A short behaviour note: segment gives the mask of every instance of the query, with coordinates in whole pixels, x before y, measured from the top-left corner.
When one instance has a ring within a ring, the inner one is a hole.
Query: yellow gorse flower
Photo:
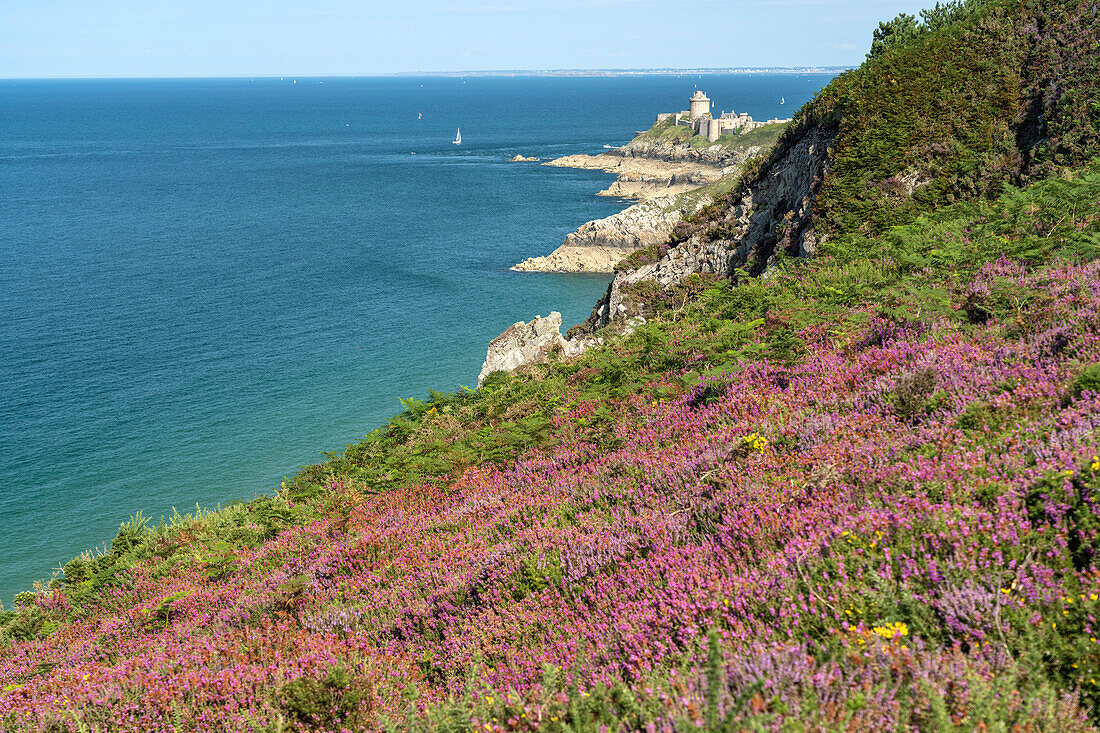
[[[763,453],[768,444],[768,441],[766,437],[754,432],[744,438],[744,443],[757,451]]]
[[[883,626],[879,626],[873,627],[872,632],[886,639],[891,639],[908,635],[908,626],[903,622],[896,622]]]

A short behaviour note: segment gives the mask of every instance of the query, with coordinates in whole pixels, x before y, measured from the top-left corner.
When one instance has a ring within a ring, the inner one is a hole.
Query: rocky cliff
[[[931,24],[886,44],[860,68],[839,76],[802,108],[761,165],[734,190],[674,232],[668,244],[651,253],[656,260],[618,274],[586,325],[592,330],[646,311],[644,287],[632,297],[632,286],[648,280],[666,288],[694,272],[728,277],[740,268],[753,276],[767,272],[780,252],[805,258],[826,242],[839,249],[860,248],[861,238],[873,237],[957,202],[996,198],[1006,187],[1061,175],[1066,168],[1087,162],[1100,144],[1100,54],[1100,10],[1094,2],[1021,0],[1010,3],[976,2],[938,6],[928,14]],[[646,156],[663,154],[665,148],[641,138],[633,148]]]
[[[651,279],[664,287],[677,283],[691,273],[707,273],[726,276],[747,265],[757,272],[761,271],[780,249],[803,256],[812,255],[817,242],[811,215],[816,192],[829,169],[829,147],[835,136],[834,130],[812,127],[786,138],[782,149],[774,152],[763,169],[720,207],[721,215],[707,220],[707,226],[690,228],[686,238],[675,242],[658,261],[618,273],[587,323],[590,329],[595,329],[638,314],[627,294],[630,285]]]
[[[579,356],[592,343],[603,343],[600,339],[578,338],[567,342],[560,333],[562,318],[561,313],[554,311],[546,317],[537,316],[529,322],[517,322],[503,332],[489,344],[486,358],[478,378],[479,388],[490,374],[497,372],[510,372],[532,364],[545,363],[554,353],[566,357]]]
[[[682,197],[670,195],[639,203],[609,217],[588,222],[566,237],[565,242],[548,256],[533,257],[515,265],[514,269],[522,271],[567,272],[613,272],[616,265],[634,251],[665,242],[676,225],[687,214],[693,213],[695,206],[687,203],[681,204]]]
[[[612,272],[621,260],[640,249],[665,243],[676,225],[711,201],[712,193],[709,187],[717,187],[735,177],[744,162],[763,153],[780,128],[744,137],[741,143],[727,141],[695,149],[690,143],[640,137],[625,146],[601,155],[571,155],[548,162],[543,165],[601,170],[617,175],[617,181],[598,194],[642,201],[611,217],[585,223],[567,237],[564,243],[549,255],[529,258],[513,268],[522,271],[573,272]],[[701,190],[702,196],[683,196]]]
[[[568,155],[543,164],[549,166],[599,170],[616,175],[618,179],[609,187],[596,195],[643,201],[689,191],[717,180],[730,170],[728,166],[692,161],[680,161],[672,162],[660,159],[619,155],[613,152],[596,155]]]

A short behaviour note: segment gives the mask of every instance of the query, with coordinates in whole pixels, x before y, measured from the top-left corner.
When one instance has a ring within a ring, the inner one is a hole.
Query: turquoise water
[[[612,179],[602,173],[506,163],[515,154],[549,157],[621,144],[662,110],[681,109],[697,83],[720,106],[764,117],[788,115],[829,79],[822,75],[743,75],[714,77],[564,78],[0,81],[0,537],[0,599],[6,601],[70,557],[111,539],[118,524],[140,509],[152,516],[240,499],[276,487],[282,477],[365,434],[401,408],[397,398],[474,384],[489,340],[515,321],[559,309],[567,326],[584,319],[609,278],[515,273],[507,268],[526,257],[548,253],[583,221],[613,214],[625,203],[593,196]],[[449,142],[461,125],[463,145]]]

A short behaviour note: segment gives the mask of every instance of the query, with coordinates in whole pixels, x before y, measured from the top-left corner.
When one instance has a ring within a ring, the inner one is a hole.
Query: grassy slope
[[[951,731],[951,720],[1088,729],[1075,700],[1096,703],[1100,656],[1093,616],[1100,608],[1100,574],[1093,569],[1100,522],[1090,498],[1099,487],[1100,358],[1100,167],[1006,195],[996,204],[959,206],[879,237],[846,239],[817,261],[784,263],[771,278],[733,286],[696,279],[671,292],[650,293],[655,320],[631,336],[581,360],[493,378],[485,390],[417,402],[381,432],[299,476],[280,496],[151,532],[125,527],[103,567],[84,567],[83,581],[25,601],[6,627],[12,639],[0,667],[0,717],[6,730],[248,730],[404,727],[451,729],[587,729],[601,723],[711,725],[724,715],[749,726],[790,718],[834,728],[903,724]]]
[[[697,149],[717,147],[734,149],[753,146],[768,147],[776,141],[786,127],[785,123],[767,125],[745,133],[725,135],[712,142],[704,135],[695,135],[690,127],[684,125],[674,126],[670,119],[655,125],[633,139],[632,143],[641,141],[672,145],[682,144],[686,143]]]

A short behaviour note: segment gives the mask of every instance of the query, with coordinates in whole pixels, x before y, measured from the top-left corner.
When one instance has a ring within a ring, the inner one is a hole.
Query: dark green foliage
[[[1100,523],[1096,503],[1100,495],[1100,478],[1094,465],[1085,465],[1068,476],[1064,474],[1048,475],[1035,482],[1024,498],[1029,518],[1034,526],[1043,528],[1051,538],[1049,546],[1040,548],[1052,559],[1060,558],[1063,563],[1083,575],[1096,572],[1096,561],[1100,546]],[[1057,614],[1058,624],[1036,626],[1020,643],[1029,666],[1034,669],[1045,669],[1060,688],[1080,690],[1083,705],[1100,711],[1100,687],[1090,681],[1100,678],[1100,664],[1095,653],[1094,606],[1095,597],[1068,594],[1053,604],[1052,615]],[[1054,541],[1055,537],[1064,537],[1064,542]]]
[[[514,600],[518,601],[530,595],[536,594],[548,588],[560,585],[563,577],[563,571],[558,556],[553,556],[546,558],[527,557],[520,563],[511,580],[511,595]]]
[[[50,619],[48,615],[32,602],[19,604],[17,610],[12,612],[5,612],[0,619],[0,641],[27,641],[53,633],[59,626],[58,622]]]
[[[149,609],[144,609],[143,612],[146,616],[146,623],[150,626],[154,628],[164,629],[168,626],[171,620],[176,613],[174,604],[178,601],[192,594],[192,591],[182,591],[170,595],[161,600],[161,602],[154,607]]]
[[[983,8],[991,4],[989,0],[951,0],[945,3],[937,2],[934,7],[919,11],[920,21],[919,25],[915,16],[903,13],[888,22],[880,22],[878,28],[874,31],[871,49],[867,56],[868,61],[877,58],[892,49],[912,44],[927,34],[943,30],[952,24],[975,19]]]
[[[132,553],[143,545],[148,535],[147,520],[140,512],[129,521],[121,524],[117,533],[111,544],[111,555],[122,556]]]
[[[1090,364],[1083,369],[1074,379],[1069,389],[1069,394],[1072,399],[1078,399],[1085,391],[1100,393],[1100,364]]]
[[[908,44],[920,37],[922,31],[914,16],[902,12],[892,20],[879,23],[878,28],[874,30],[871,48],[867,56],[868,60],[877,58],[892,48]]]
[[[930,412],[940,406],[936,399],[936,388],[939,383],[939,377],[932,368],[921,368],[905,374],[899,380],[897,385],[891,394],[887,396],[886,400],[892,407],[894,412],[903,420],[912,421]]]
[[[355,728],[360,722],[360,703],[367,697],[357,688],[354,676],[342,667],[333,667],[321,678],[304,677],[288,682],[283,686],[281,698],[282,707],[292,722],[312,729]]]
[[[719,731],[721,692],[725,682],[722,655],[718,630],[713,628],[708,632],[706,652],[706,694],[705,729],[711,732]]]
[[[205,574],[209,580],[222,580],[237,570],[237,566],[234,549],[227,541],[219,540],[212,545],[205,560]]]
[[[987,427],[994,428],[998,427],[999,420],[994,409],[984,402],[975,402],[968,405],[959,415],[956,419],[956,425],[960,430],[971,431],[980,430]]]

